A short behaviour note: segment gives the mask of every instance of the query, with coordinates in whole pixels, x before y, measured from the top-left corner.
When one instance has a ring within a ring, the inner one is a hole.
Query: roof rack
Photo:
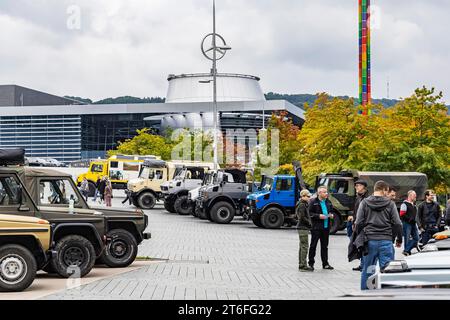
[[[25,165],[25,150],[23,149],[0,149],[0,166],[17,165]]]

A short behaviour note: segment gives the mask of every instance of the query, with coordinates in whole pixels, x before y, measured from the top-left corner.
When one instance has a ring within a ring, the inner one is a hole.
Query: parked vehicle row
[[[144,162],[138,179],[129,181],[127,191],[131,197],[135,206],[145,209],[150,209],[154,207],[157,200],[163,200],[165,209],[169,212],[184,215],[190,214],[201,219],[207,219],[215,223],[226,224],[232,222],[235,216],[242,216],[246,219],[252,221],[257,227],[274,229],[296,225],[295,209],[299,199],[299,194],[302,189],[308,188],[312,191],[316,190],[320,186],[326,186],[329,191],[329,198],[333,205],[334,217],[330,231],[331,235],[345,228],[347,219],[352,212],[356,197],[354,185],[357,180],[362,179],[368,182],[369,190],[377,180],[383,180],[389,183],[397,192],[400,206],[400,201],[409,190],[415,190],[419,201],[424,198],[424,193],[427,187],[427,178],[424,174],[412,172],[364,172],[353,170],[349,170],[338,173],[324,173],[317,176],[314,187],[310,189],[303,180],[301,165],[298,161],[294,163],[295,176],[285,175],[263,176],[259,183],[255,182],[252,170],[244,169],[221,169],[213,171],[213,164],[196,162],[192,163],[156,161],[149,160]]]
[[[35,268],[25,267],[24,259],[8,259],[8,255],[0,263],[0,282],[10,284],[8,291],[19,291],[32,284],[24,285],[22,281],[13,280],[18,286],[12,286],[8,279],[9,274],[17,274],[24,270],[41,269],[50,273],[56,273],[63,277],[77,276],[82,277],[88,274],[96,263],[101,263],[111,267],[126,267],[134,261],[137,254],[137,246],[144,240],[150,238],[150,233],[145,232],[149,221],[142,210],[121,210],[98,208],[90,208],[80,193],[71,176],[51,169],[26,167],[19,165],[24,163],[24,150],[0,150],[0,187],[0,218],[14,217],[13,224],[19,224],[27,220],[41,227],[31,227],[15,228],[18,234],[14,235],[13,231],[8,231],[9,235],[0,239],[0,245],[30,245],[16,236],[26,236],[29,242],[33,237],[40,240],[31,252],[36,256],[41,250],[46,258],[40,258]],[[37,237],[48,233],[50,239]]]

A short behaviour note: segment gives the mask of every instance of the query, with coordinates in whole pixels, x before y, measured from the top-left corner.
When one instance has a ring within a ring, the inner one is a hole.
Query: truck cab
[[[164,205],[167,211],[173,213],[177,213],[181,215],[188,215],[192,213],[193,207],[189,200],[188,195],[189,191],[197,188],[202,185],[205,175],[214,168],[214,163],[205,163],[197,162],[195,163],[184,163],[183,167],[179,170],[173,180],[167,182],[162,184],[161,188],[164,198]]]
[[[90,197],[94,196],[96,188],[97,181],[106,175],[110,179],[114,189],[126,189],[128,181],[138,177],[142,165],[146,159],[156,159],[156,156],[150,156],[115,155],[107,159],[94,160],[90,162],[88,172],[82,174],[77,177],[77,185],[80,185],[84,178],[88,179],[89,191],[88,196]]]
[[[208,219],[212,222],[223,224],[229,224],[233,220],[235,216],[242,216],[244,213],[247,196],[251,193],[254,187],[253,180],[253,170],[249,169],[224,169],[218,171],[214,176],[212,183],[204,186],[200,189],[200,193],[196,203],[196,209],[200,218],[204,219]],[[246,176],[250,174],[251,178]]]
[[[255,193],[250,194],[247,198],[247,202],[249,209],[247,214],[252,220],[256,226],[271,229],[278,229],[286,223],[295,224],[295,207],[298,200],[298,196],[299,192],[295,177],[286,175],[277,175],[275,176],[264,176],[258,189]]]

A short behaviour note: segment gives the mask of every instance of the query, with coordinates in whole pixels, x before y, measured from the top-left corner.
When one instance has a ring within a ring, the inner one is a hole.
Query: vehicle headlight
[[[430,252],[437,251],[439,250],[437,246],[438,245],[432,244],[428,244],[423,247],[422,252]]]
[[[169,188],[173,188],[174,186],[173,182],[170,182],[169,184]]]
[[[383,273],[396,273],[409,272],[410,270],[406,261],[404,260],[395,260],[390,262],[389,262],[387,266],[382,270],[380,271]]]

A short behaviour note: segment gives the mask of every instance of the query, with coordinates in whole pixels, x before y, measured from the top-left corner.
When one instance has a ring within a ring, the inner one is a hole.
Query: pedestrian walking
[[[89,184],[88,180],[84,177],[80,185],[80,191],[83,197],[85,198],[86,202],[88,201],[89,191]]]
[[[417,225],[417,206],[416,208],[415,203],[417,196],[415,190],[409,190],[408,193],[407,199],[403,202],[400,208],[400,217],[403,225],[404,247],[403,254],[406,256],[411,255],[411,250],[417,246],[419,239],[419,235]]]
[[[347,228],[347,234],[350,239],[352,238],[352,234],[354,229],[354,224],[356,220],[356,216],[360,205],[363,200],[369,196],[369,193],[367,188],[368,186],[367,181],[361,179],[357,181],[356,180],[355,185],[356,196],[353,213],[348,217]],[[362,260],[360,260],[360,265],[357,267],[351,269],[354,271],[362,271]]]
[[[100,197],[100,203],[101,203],[105,200],[104,196],[105,194],[106,180],[107,178],[108,177],[104,176],[99,183],[98,190]]]
[[[107,207],[111,207],[112,205],[111,201],[112,197],[112,185],[109,179],[107,177],[105,181],[104,198],[105,202]]]
[[[357,219],[355,225],[355,232],[358,234],[363,232],[367,241],[367,254],[362,256],[363,268],[361,276],[361,290],[367,290],[367,280],[375,271],[376,265],[378,262],[382,271],[390,262],[394,260],[394,252],[392,239],[396,237],[401,239],[402,235],[402,223],[398,214],[397,209],[393,201],[387,197],[389,186],[385,181],[377,181],[374,186],[374,194],[362,201],[357,213]]]
[[[95,184],[95,191],[93,201],[96,202],[98,197],[100,196],[99,187],[101,182],[101,178],[98,178]]]
[[[425,195],[425,201],[420,204],[417,208],[419,221],[420,230],[422,233],[422,245],[426,245],[435,233],[439,232],[439,226],[441,219],[442,211],[439,204],[435,200],[435,194],[433,190],[426,190]]]
[[[311,238],[311,242],[309,250],[309,259],[308,264],[314,271],[315,257],[317,245],[320,239],[321,249],[321,257],[323,269],[330,270],[335,269],[328,263],[328,252],[329,236],[332,220],[334,219],[333,210],[334,210],[331,202],[328,198],[328,191],[326,186],[319,186],[317,193],[317,197],[312,199],[309,204],[309,211],[312,223]]]
[[[299,271],[315,271],[312,267],[307,264],[307,257],[308,253],[309,241],[308,237],[312,226],[311,220],[309,212],[309,201],[311,197],[311,193],[307,190],[302,190],[300,193],[300,200],[296,207],[296,217],[298,221],[297,226],[299,237]]]

